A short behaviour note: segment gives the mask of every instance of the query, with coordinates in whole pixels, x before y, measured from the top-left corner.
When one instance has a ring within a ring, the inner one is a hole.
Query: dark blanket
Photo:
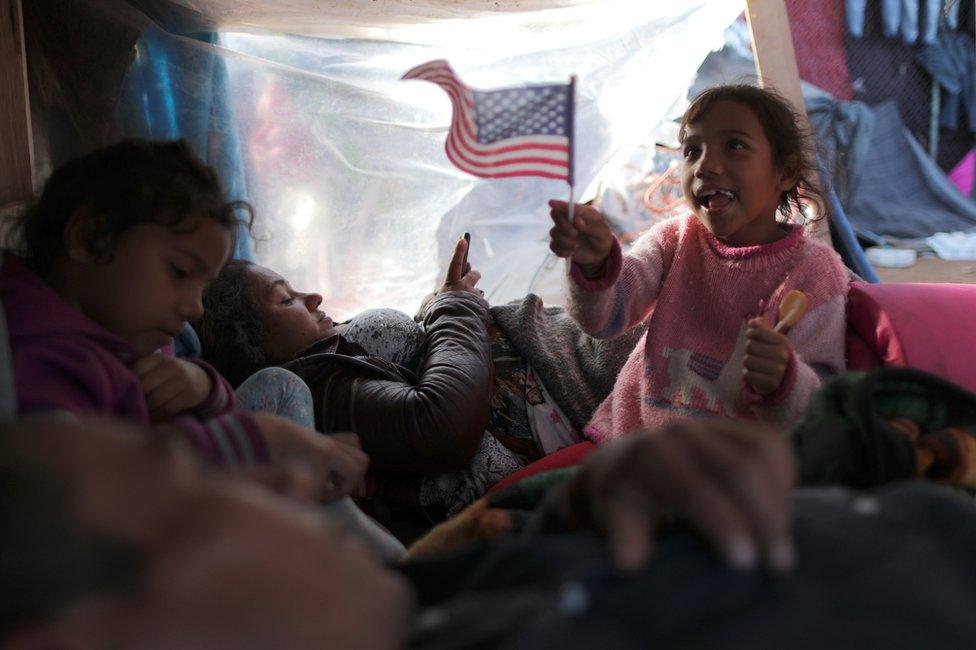
[[[965,429],[976,427],[976,396],[956,385],[924,372],[908,368],[881,367],[867,374],[854,372],[832,379],[815,395],[804,414],[788,433],[796,453],[800,485],[840,485],[856,488],[872,487],[900,479],[922,476],[964,487],[972,487],[957,480],[965,477],[976,460],[970,453],[976,440],[968,440]],[[932,457],[921,462],[920,455]]]
[[[659,541],[652,564],[634,575],[619,575],[608,564],[596,539],[583,534],[495,539],[453,556],[399,568],[415,585],[424,611],[410,648],[521,648],[564,650],[579,648],[817,648],[824,647],[969,648],[976,637],[976,584],[968,577],[976,574],[976,514],[970,501],[942,487],[912,481],[862,494],[843,490],[798,490],[795,501],[794,531],[799,562],[796,570],[787,576],[729,571],[690,531],[678,529]]]

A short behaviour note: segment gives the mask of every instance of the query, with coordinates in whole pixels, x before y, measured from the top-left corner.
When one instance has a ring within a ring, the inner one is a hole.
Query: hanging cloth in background
[[[196,15],[166,0],[145,1],[146,13],[127,2],[106,2],[102,0],[33,0],[24,3],[24,26],[38,179],[43,182],[55,167],[75,157],[124,138],[135,137],[157,140],[184,138],[197,154],[217,171],[229,200],[248,199],[236,120],[232,110],[226,61],[217,46],[217,35],[191,19]],[[251,258],[251,239],[246,228],[240,227],[235,238],[234,257]]]
[[[849,74],[844,45],[844,27],[835,19],[843,9],[844,0],[824,0],[814,3],[795,0],[789,3],[790,31],[793,39],[800,78],[825,90],[838,99],[847,100],[853,99],[853,90]]]
[[[881,18],[884,36],[892,39],[900,34],[905,44],[913,44],[918,40],[920,28],[920,5],[922,0],[881,0]],[[867,0],[845,0],[845,21],[848,33],[857,38],[863,37]],[[933,44],[937,39],[940,15],[943,9],[943,0],[926,0],[924,7],[924,29],[922,36],[924,44]],[[947,14],[947,22],[954,30],[958,21],[958,1],[946,8]]]
[[[924,69],[928,71],[943,90],[940,126],[954,130],[960,127],[961,114],[965,111],[969,130],[976,133],[976,51],[971,35],[960,32],[944,32],[935,43],[922,47],[916,54],[916,60]]]

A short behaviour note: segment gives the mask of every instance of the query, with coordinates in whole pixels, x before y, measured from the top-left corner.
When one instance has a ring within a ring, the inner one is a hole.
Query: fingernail
[[[733,540],[726,549],[726,558],[731,567],[738,570],[748,570],[754,568],[757,560],[757,556],[755,548],[747,539],[740,537]]]
[[[788,571],[792,569],[795,563],[795,552],[792,544],[786,540],[782,540],[774,543],[770,550],[768,559],[770,567],[774,570],[782,572]]]

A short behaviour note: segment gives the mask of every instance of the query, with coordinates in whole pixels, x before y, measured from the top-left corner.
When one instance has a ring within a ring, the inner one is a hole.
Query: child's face
[[[733,246],[742,246],[769,243],[781,237],[782,231],[776,223],[775,216],[782,193],[793,186],[796,179],[774,164],[771,146],[760,122],[751,109],[735,101],[723,100],[718,102],[696,122],[687,125],[683,149],[682,184],[685,199],[699,220],[723,243]]]
[[[335,333],[333,321],[320,307],[323,300],[321,295],[314,293],[304,293],[294,290],[288,282],[274,271],[258,265],[248,267],[248,273],[253,299],[266,333],[265,339],[260,346],[273,361],[290,360],[308,346]]]
[[[182,329],[186,321],[199,318],[203,314],[202,295],[205,285],[216,276],[228,258],[231,246],[231,236],[228,228],[211,218],[193,216],[185,218],[175,226],[146,223],[126,231],[116,241],[110,262],[77,260],[76,270],[81,275],[74,298],[83,313],[93,320],[130,343],[144,356],[169,343]]]

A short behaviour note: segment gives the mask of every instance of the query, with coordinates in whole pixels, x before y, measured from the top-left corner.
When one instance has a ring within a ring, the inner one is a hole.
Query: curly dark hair
[[[718,102],[727,100],[739,103],[750,109],[760,122],[771,147],[774,165],[796,171],[799,178],[794,186],[782,194],[778,208],[780,213],[789,220],[795,210],[802,210],[801,199],[810,200],[818,211],[814,221],[826,215],[826,201],[823,193],[814,183],[817,172],[814,162],[815,158],[807,130],[801,126],[803,122],[788,100],[774,90],[743,84],[733,84],[714,87],[704,91],[694,98],[683,115],[680,124],[678,139],[683,145],[686,135],[687,127],[700,119]]]
[[[204,315],[193,324],[201,343],[203,358],[210,364],[235,387],[255,372],[272,364],[260,346],[265,334],[265,328],[253,299],[251,284],[248,279],[248,268],[253,264],[244,260],[231,260],[205,290],[203,296]]]
[[[86,247],[98,259],[110,260],[117,237],[135,226],[146,223],[174,226],[190,215],[206,216],[236,232],[238,224],[251,229],[254,210],[244,201],[226,202],[218,176],[214,170],[203,163],[184,140],[155,142],[138,139],[130,139],[97,150],[59,166],[46,183],[39,199],[20,216],[6,243],[10,247],[22,251],[32,269],[42,277],[48,277],[54,265],[66,256],[64,230],[70,218],[79,210],[101,221],[87,233]]]

